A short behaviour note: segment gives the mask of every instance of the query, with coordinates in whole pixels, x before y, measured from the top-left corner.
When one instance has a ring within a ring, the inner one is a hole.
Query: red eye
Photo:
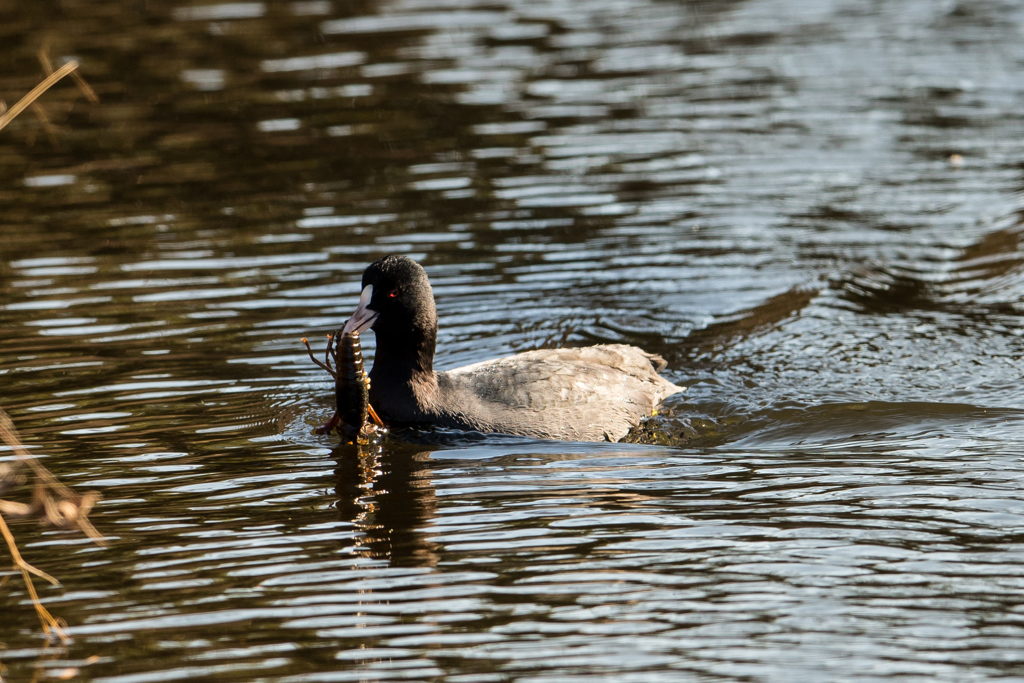
[[[390,299],[391,298],[396,298],[399,294],[399,290],[397,289],[393,289],[389,294]]]

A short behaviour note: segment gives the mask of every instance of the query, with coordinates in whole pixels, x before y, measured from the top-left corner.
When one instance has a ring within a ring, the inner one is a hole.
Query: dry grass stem
[[[88,84],[80,74],[79,71],[75,70],[70,74],[83,94],[91,103],[98,104],[100,100],[98,96],[92,88]]]
[[[43,107],[37,102],[31,105],[33,113],[35,114],[42,124],[45,132],[53,145],[58,146],[59,142],[54,128]]]
[[[88,519],[88,514],[100,496],[95,491],[79,496],[62,484],[24,447],[10,417],[0,408],[0,438],[14,453],[17,459],[15,464],[0,463],[0,494],[26,481],[17,468],[27,468],[31,470],[33,481],[32,501],[28,504],[0,499],[0,531],[6,542],[15,566],[21,573],[32,603],[39,617],[44,633],[67,640],[60,621],[52,616],[40,601],[31,577],[35,575],[57,585],[58,581],[53,577],[29,564],[22,557],[4,517],[33,517],[43,524],[64,529],[77,528],[98,544],[106,545],[102,537]]]
[[[0,499],[0,532],[6,543],[16,568],[21,574],[31,601],[39,617],[43,632],[48,636],[55,635],[63,641],[69,640],[63,629],[64,623],[53,616],[41,602],[32,580],[33,575],[59,586],[55,578],[23,560],[5,517],[35,517],[41,523],[64,529],[77,528],[99,545],[106,545],[103,538],[88,519],[88,514],[100,496],[95,491],[79,496],[62,484],[32,455],[25,449],[13,424],[7,413],[0,408],[0,438],[14,453],[17,459],[15,463],[0,463],[0,496],[25,483],[27,479],[22,472],[26,467],[31,470],[34,480],[32,502],[28,504]],[[70,61],[54,72],[45,48],[39,52],[40,63],[47,74],[46,78],[10,109],[0,101],[0,131],[31,105],[52,141],[56,144],[57,138],[48,117],[42,107],[34,102],[45,92],[68,74],[73,74],[81,91],[92,102],[99,102],[96,94],[77,73],[78,62]]]
[[[31,600],[40,620],[43,632],[47,635],[54,634],[63,641],[68,640],[58,620],[52,616],[39,599],[31,578],[32,574],[38,575],[56,585],[59,583],[52,577],[24,561],[20,554],[13,536],[2,515],[0,515],[0,532],[4,537],[16,567],[21,573]]]
[[[37,54],[37,56],[44,71],[48,75],[53,73],[52,63],[51,62],[48,55],[51,44],[51,40],[47,40]]]
[[[18,102],[0,117],[0,130],[7,126],[12,120],[50,88],[66,76],[75,71],[79,65],[77,61],[70,61],[51,74]]]
[[[99,99],[94,90],[86,82],[78,70],[74,70],[71,74],[80,90],[87,99],[94,104],[99,104]],[[52,64],[48,55],[51,41],[47,41],[38,53],[38,58],[47,76],[53,73]]]

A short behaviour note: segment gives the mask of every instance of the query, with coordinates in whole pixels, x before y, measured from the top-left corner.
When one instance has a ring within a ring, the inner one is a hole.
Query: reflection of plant
[[[32,573],[58,586],[58,580],[27,563],[21,555],[4,517],[34,517],[42,524],[63,529],[77,528],[99,544],[104,545],[102,537],[88,520],[88,513],[100,496],[93,491],[79,497],[58,481],[36,458],[26,451],[9,416],[0,408],[0,438],[15,454],[17,461],[0,464],[0,495],[32,479],[32,501],[28,504],[0,499],[0,531],[6,542],[16,567],[21,573],[33,604],[39,616],[44,633],[56,635],[63,640],[67,640],[60,623],[40,602],[31,578]],[[27,478],[24,471],[27,467],[30,471]]]

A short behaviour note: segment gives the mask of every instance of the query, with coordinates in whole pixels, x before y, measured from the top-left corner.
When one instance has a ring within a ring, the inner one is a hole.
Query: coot
[[[343,332],[374,330],[376,337],[375,360],[370,374],[370,402],[384,420],[398,426],[433,426],[565,440],[618,441],[665,397],[683,390],[658,375],[667,363],[660,357],[632,346],[616,344],[577,348],[532,351],[442,372],[433,369],[438,321],[432,289],[423,267],[407,257],[391,255],[372,263],[363,274],[361,300]]]

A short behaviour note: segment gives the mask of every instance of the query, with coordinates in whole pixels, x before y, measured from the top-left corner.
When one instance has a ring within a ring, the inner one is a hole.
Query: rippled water
[[[0,2],[0,96],[10,105],[43,77],[37,53],[76,58],[102,102],[93,106],[65,82],[41,99],[48,124],[28,110],[0,134],[0,364],[6,408],[29,444],[67,484],[104,493],[92,519],[112,543],[101,549],[75,534],[14,525],[26,558],[64,583],[39,590],[73,637],[66,647],[45,644],[19,578],[0,585],[0,657],[5,681],[68,677],[122,683],[191,679],[301,681],[974,681],[1024,678],[1024,413],[1019,408],[1023,295],[1024,9],[1012,2],[534,0],[413,0],[198,4],[95,2]],[[689,387],[625,444],[573,444],[484,435],[406,436],[362,454],[310,431],[331,414],[331,386],[305,356],[300,337],[321,338],[353,310],[364,265],[390,251],[423,261],[434,283],[441,320],[438,365],[446,368],[531,348],[626,340],[667,357],[672,380]]]

